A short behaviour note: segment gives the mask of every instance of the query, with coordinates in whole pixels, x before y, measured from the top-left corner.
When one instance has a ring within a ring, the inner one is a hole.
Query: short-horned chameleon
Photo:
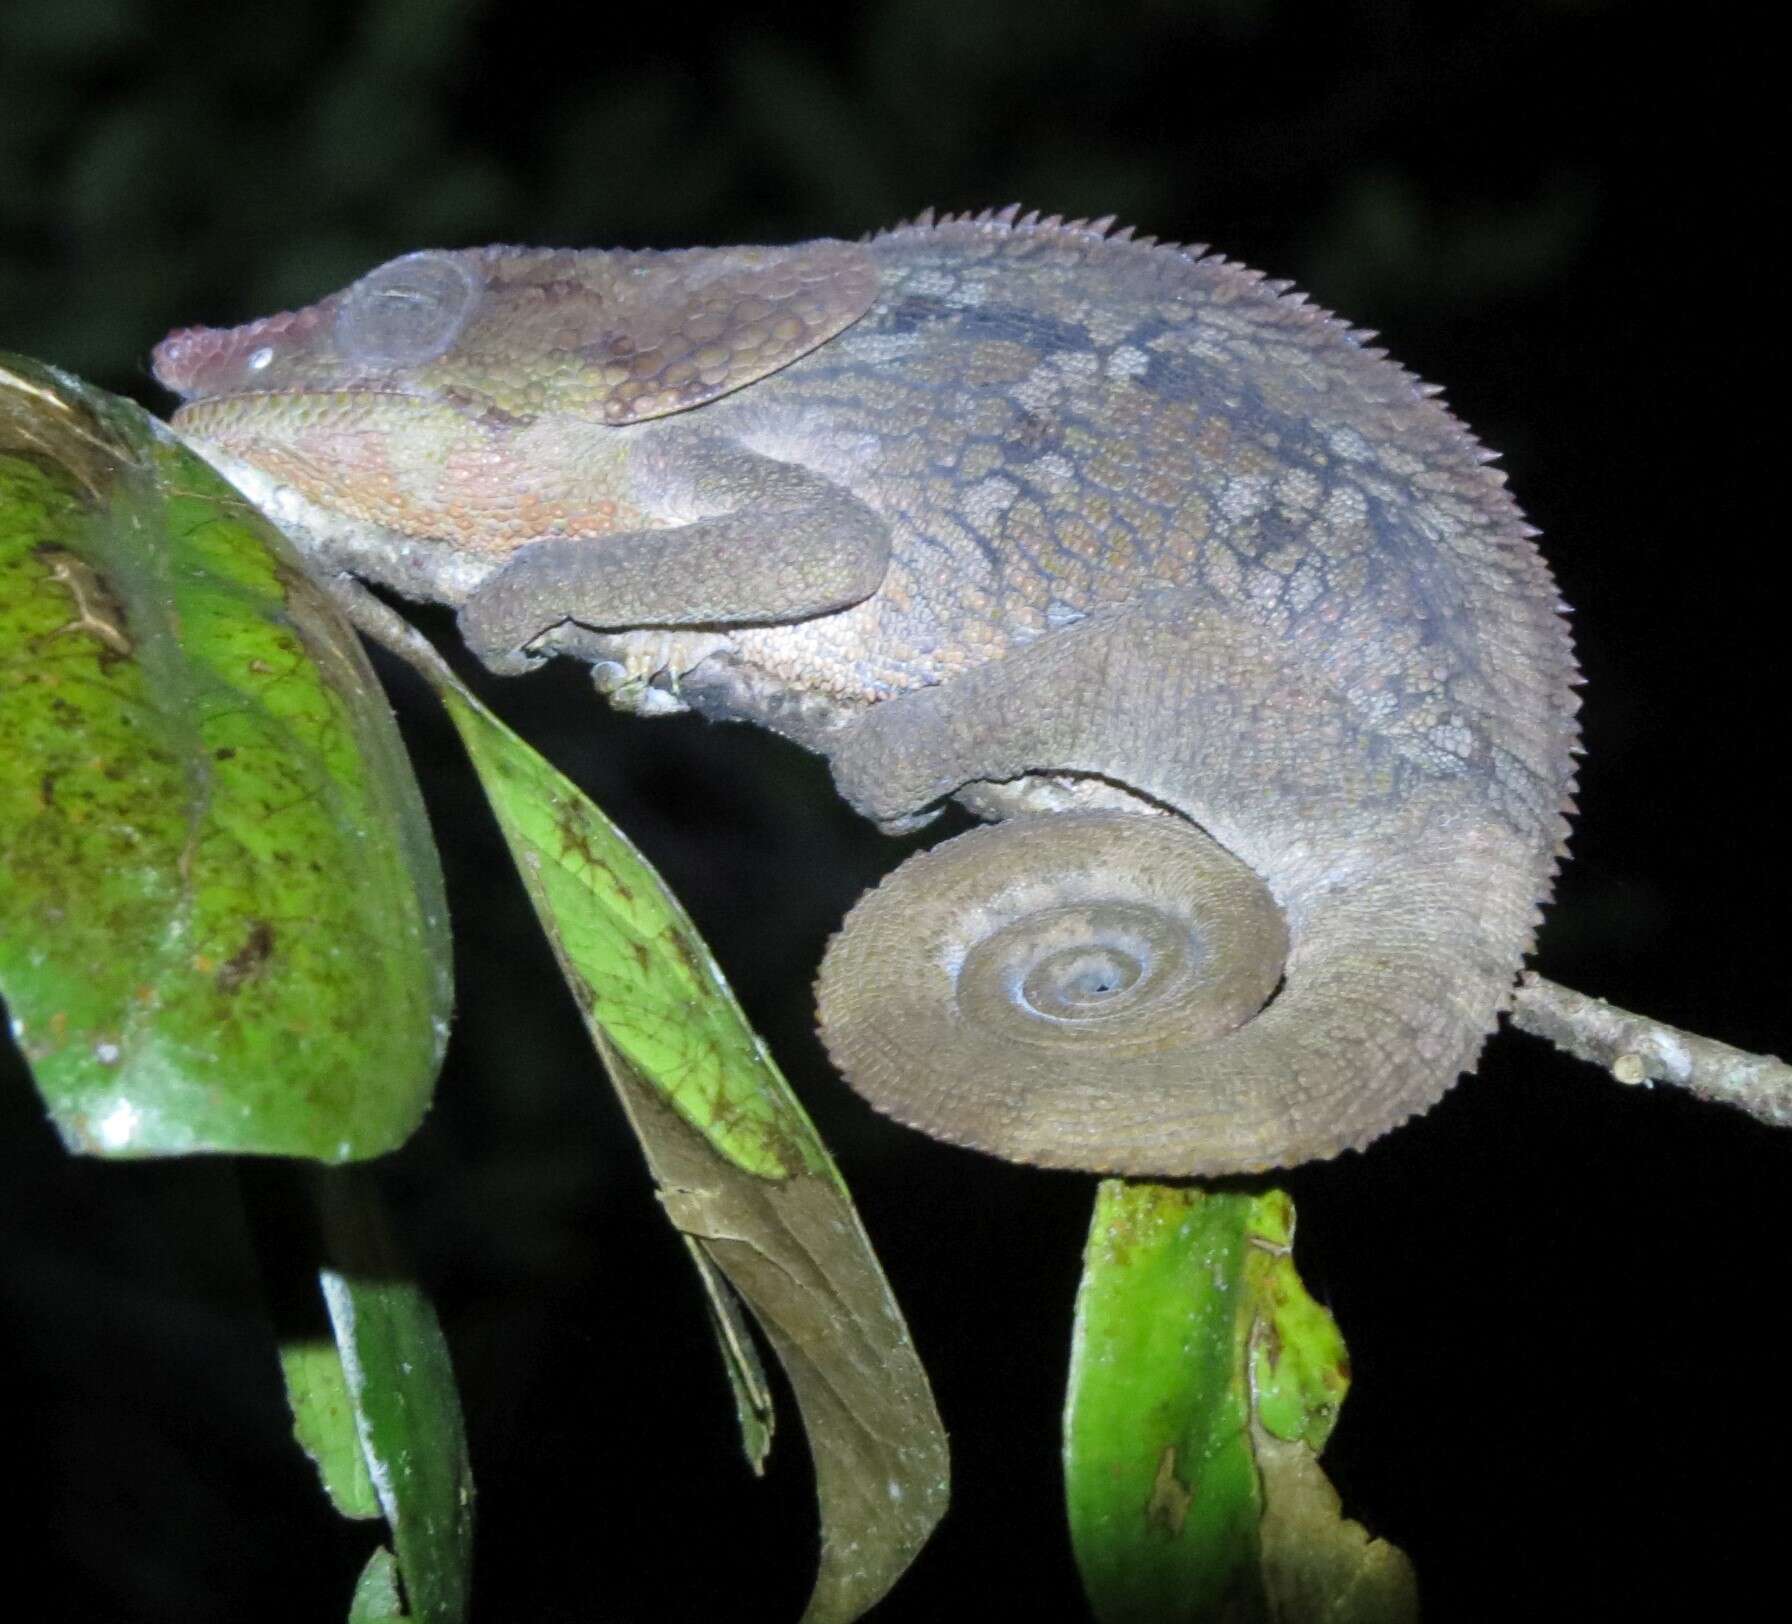
[[[830,947],[817,984],[823,1038],[848,1081],[888,1114],[945,1138],[1035,1163],[1163,1176],[1259,1170],[1358,1147],[1434,1101],[1469,1066],[1508,1000],[1562,850],[1576,736],[1572,652],[1551,579],[1489,456],[1416,379],[1296,293],[1216,256],[1013,209],[912,223],[864,241],[664,252],[484,249],[411,253],[296,314],[172,335],[156,350],[156,375],[185,399],[174,422],[329,566],[456,606],[469,644],[496,670],[519,670],[556,651],[584,657],[613,703],[759,721],[824,754],[850,804],[889,827],[909,826],[952,795],[992,822],[913,859],[859,903]]]

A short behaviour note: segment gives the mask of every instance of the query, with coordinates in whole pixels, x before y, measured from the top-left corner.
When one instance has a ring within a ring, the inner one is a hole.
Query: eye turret
[[[417,366],[441,355],[451,348],[478,304],[483,290],[480,279],[461,255],[428,249],[403,256],[374,269],[345,292],[335,319],[335,340],[343,359],[397,367]]]

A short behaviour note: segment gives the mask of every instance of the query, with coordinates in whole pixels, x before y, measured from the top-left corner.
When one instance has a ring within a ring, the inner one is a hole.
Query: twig
[[[1629,1084],[1668,1082],[1685,1088],[1702,1098],[1732,1105],[1773,1126],[1792,1126],[1792,1067],[1775,1057],[1755,1054],[1629,1012],[1528,973],[1520,980],[1511,1014],[1512,1024],[1551,1042],[1571,1055],[1606,1069],[1616,1080]]]
[[[462,686],[441,655],[413,625],[386,605],[353,576],[343,571],[319,575],[320,582],[353,625],[365,636],[405,662],[437,688]]]

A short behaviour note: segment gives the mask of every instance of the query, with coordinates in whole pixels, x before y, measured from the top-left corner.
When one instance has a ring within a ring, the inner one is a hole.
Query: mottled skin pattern
[[[1421,384],[1301,297],[1217,257],[1009,211],[902,227],[864,243],[637,255],[486,250],[408,256],[309,309],[233,330],[176,333],[157,351],[158,376],[188,399],[175,421],[330,564],[460,606],[468,642],[497,669],[518,669],[557,649],[585,656],[613,703],[759,720],[825,753],[852,805],[897,828],[954,793],[996,824],[913,861],[859,906],[830,951],[818,991],[825,1039],[850,1081],[884,1110],[935,1133],[1019,1159],[1140,1174],[1208,1174],[1285,1164],[1362,1144],[1437,1099],[1468,1066],[1506,1003],[1562,848],[1575,742],[1572,653],[1549,576],[1488,457]]]

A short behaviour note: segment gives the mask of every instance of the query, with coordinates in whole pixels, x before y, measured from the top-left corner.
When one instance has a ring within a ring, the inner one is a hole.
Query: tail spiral
[[[1446,970],[1426,920],[1444,920],[1467,894],[1446,866],[1370,872],[1279,905],[1256,873],[1193,824],[1175,815],[1099,811],[1021,817],[973,830],[910,860],[858,903],[830,945],[816,985],[822,1034],[832,1059],[853,1087],[884,1113],[934,1136],[1028,1163],[1155,1176],[1215,1175],[1290,1164],[1364,1143],[1434,1102],[1473,1059],[1510,969],[1488,958],[1472,991]]]

